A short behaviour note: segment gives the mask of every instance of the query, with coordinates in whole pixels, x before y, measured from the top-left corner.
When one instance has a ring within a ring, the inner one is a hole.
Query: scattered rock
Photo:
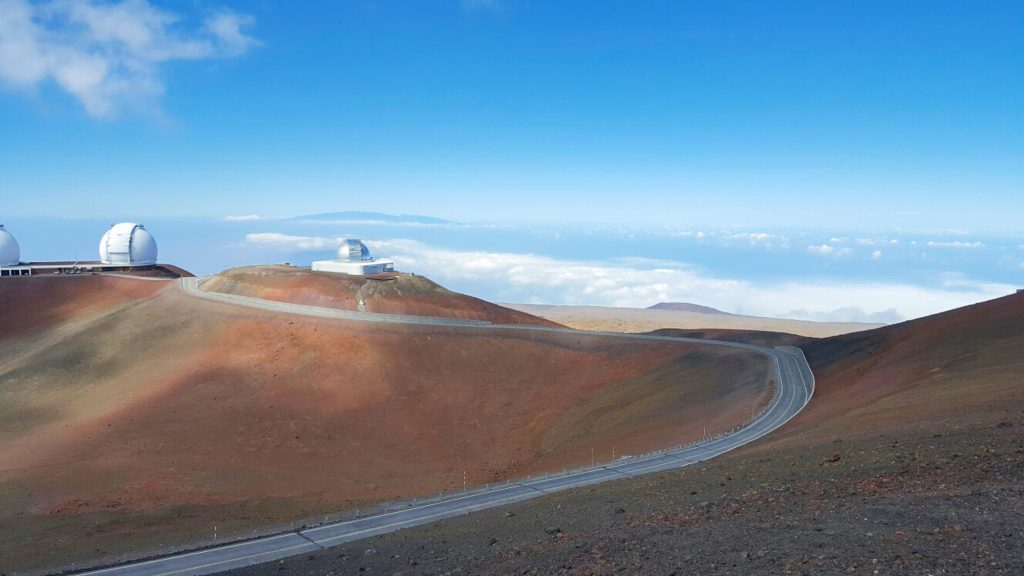
[[[550,535],[554,535],[562,532],[562,531],[559,527],[551,526],[552,527],[548,527],[544,530],[546,534]]]

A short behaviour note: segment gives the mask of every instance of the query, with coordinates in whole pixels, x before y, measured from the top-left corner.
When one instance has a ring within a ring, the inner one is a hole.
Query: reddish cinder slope
[[[356,572],[385,575],[421,565],[433,573],[520,574],[712,573],[717,574],[1023,574],[1024,495],[1024,295],[1015,295],[891,327],[803,344],[816,374],[817,391],[809,406],[781,430],[714,460],[672,472],[571,491],[432,526],[405,530],[372,540],[373,555],[363,554],[370,544],[361,541],[311,555],[243,570],[246,575],[294,575]],[[558,527],[556,534],[545,533],[546,526]]]
[[[714,433],[744,422],[754,408],[770,400],[769,363],[759,355],[745,351],[568,334],[365,324],[278,314],[194,298],[171,286],[154,297],[110,314],[0,370],[0,559],[0,571],[57,565],[66,560],[192,541],[218,525],[221,535],[243,533],[279,522],[457,487],[590,462],[592,446],[597,458],[658,448],[698,437],[704,424]]]
[[[152,296],[168,285],[163,281],[96,275],[60,276],[49,276],[13,277],[0,279],[0,308],[3,312],[3,328],[0,332],[0,341],[17,337],[61,323],[103,314]]]
[[[1018,405],[1024,394],[1024,296],[1017,294],[913,321],[865,332],[844,335],[808,343],[804,348],[818,381],[814,401],[794,422],[795,428],[825,422],[840,416],[848,418],[855,429],[869,431],[878,425],[888,428],[923,427],[984,414],[992,407]]]
[[[359,309],[359,300],[363,301],[365,311],[370,312],[485,320],[500,324],[532,324],[554,326],[558,324],[529,314],[505,308],[477,298],[450,291],[422,276],[394,273],[371,276],[353,276],[312,271],[291,266],[254,266],[230,269],[206,281],[202,287],[207,290],[292,303],[329,307],[355,311]]]

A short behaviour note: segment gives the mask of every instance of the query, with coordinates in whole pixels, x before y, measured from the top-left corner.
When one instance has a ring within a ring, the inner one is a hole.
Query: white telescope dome
[[[20,247],[14,236],[9,233],[2,224],[0,227],[0,265],[5,266],[11,266],[20,264]]]
[[[348,239],[343,241],[338,250],[338,260],[347,261],[367,261],[372,260],[368,249],[359,239]]]
[[[102,237],[99,244],[99,254],[101,262],[107,264],[119,264],[127,266],[137,266],[152,265],[157,262],[157,246],[154,238],[141,224],[129,223],[120,223],[111,227]]]

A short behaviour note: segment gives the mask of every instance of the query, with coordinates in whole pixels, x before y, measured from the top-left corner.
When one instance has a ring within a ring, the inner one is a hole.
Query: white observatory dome
[[[0,225],[0,266],[11,266],[20,264],[20,247],[14,236],[7,232],[3,225]]]
[[[338,260],[347,261],[367,261],[372,260],[368,249],[359,239],[349,239],[343,241],[338,250]]]
[[[137,266],[152,265],[157,262],[157,246],[154,238],[141,224],[129,223],[120,223],[111,227],[102,237],[99,244],[99,253],[101,262],[108,264],[119,264],[127,266]]]

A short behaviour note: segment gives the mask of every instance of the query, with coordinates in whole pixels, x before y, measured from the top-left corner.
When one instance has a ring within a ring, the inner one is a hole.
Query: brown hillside
[[[49,276],[11,277],[0,279],[0,308],[3,312],[3,329],[0,333],[0,341],[17,337],[58,323],[81,319],[111,311],[152,295],[168,285],[160,281],[98,275],[64,276]]]
[[[0,573],[205,538],[216,525],[222,537],[285,521],[460,487],[464,477],[473,484],[589,463],[593,446],[599,459],[667,446],[699,436],[705,423],[713,433],[748,419],[751,409],[769,400],[768,363],[757,354],[716,348],[575,335],[365,324],[282,315],[189,297],[173,285],[166,289],[87,323],[68,328],[59,323],[43,330],[63,334],[0,367]],[[129,291],[141,289],[130,279],[105,279]],[[52,301],[42,290],[38,303],[22,298],[29,307]],[[69,309],[81,307],[69,292]]]
[[[819,380],[814,402],[796,423],[807,425],[843,415],[869,429],[873,426],[926,428],[937,424],[948,425],[962,418],[995,417],[994,407],[1018,405],[1024,401],[1024,295],[1013,295],[925,318],[871,331],[838,336],[808,344],[804,348]]]
[[[427,574],[458,570],[473,574],[863,574],[867,575],[936,574],[1018,575],[1024,573],[1021,538],[1024,533],[1024,318],[1024,295],[1016,295],[865,333],[836,337],[804,344],[817,376],[817,393],[807,409],[782,430],[746,447],[704,464],[655,476],[604,484],[399,533],[237,573],[267,575],[353,572]]]
[[[372,276],[353,276],[320,272],[289,266],[252,266],[227,270],[205,282],[202,287],[207,290],[292,303],[329,307],[354,311],[359,309],[359,300],[364,301],[364,311],[370,312],[456,318],[489,321],[499,324],[532,324],[558,326],[554,322],[448,290],[422,276],[397,273]]]

